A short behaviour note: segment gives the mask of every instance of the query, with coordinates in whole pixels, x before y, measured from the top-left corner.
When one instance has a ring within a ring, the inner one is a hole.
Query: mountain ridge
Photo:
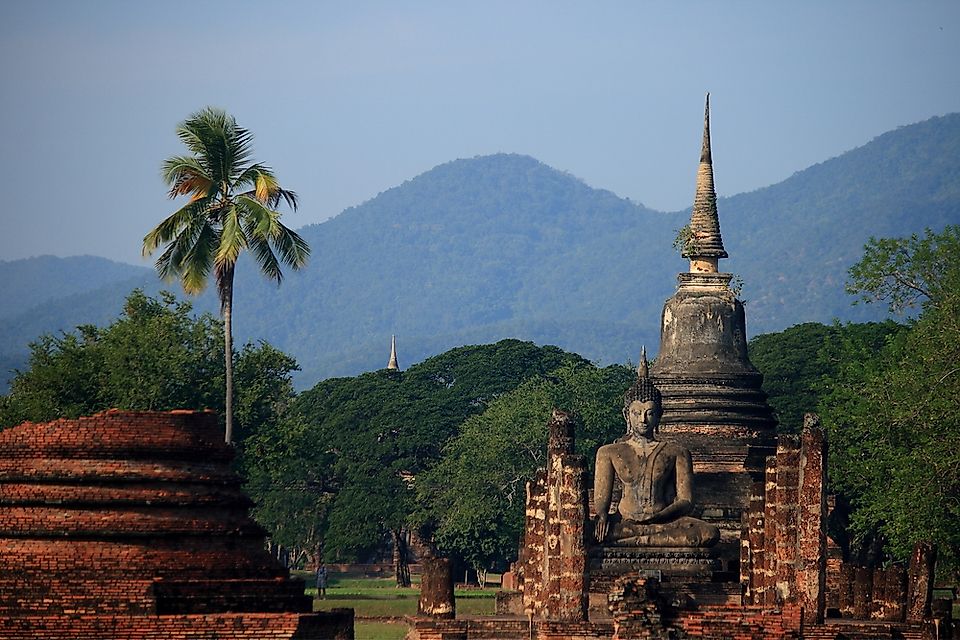
[[[313,258],[304,272],[288,272],[281,288],[263,281],[243,258],[238,268],[235,328],[239,340],[263,338],[295,355],[303,368],[298,387],[332,375],[349,375],[386,366],[390,335],[397,334],[402,366],[455,346],[512,337],[553,344],[605,363],[635,359],[641,343],[656,351],[662,302],[674,291],[675,277],[687,264],[670,248],[677,229],[688,222],[689,210],[661,213],[550,167],[530,156],[503,153],[445,162],[323,222],[299,230],[312,246]],[[730,258],[720,267],[743,277],[750,335],[777,330],[805,321],[872,320],[886,316],[884,308],[853,306],[842,290],[847,268],[857,260],[868,236],[903,235],[960,221],[960,171],[949,163],[960,150],[960,114],[949,114],[886,132],[865,145],[807,168],[772,186],[718,199],[721,228]],[[106,282],[98,289],[37,305],[33,312],[0,319],[0,355],[14,351],[27,334],[68,329],[81,322],[102,322],[110,306],[115,317],[124,294],[116,282]],[[146,292],[176,287],[139,274]],[[197,300],[198,309],[216,312],[216,302],[210,290]],[[692,188],[696,166],[690,166]]]

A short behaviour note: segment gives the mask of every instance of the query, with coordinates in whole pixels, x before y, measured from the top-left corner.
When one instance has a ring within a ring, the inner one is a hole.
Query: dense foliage
[[[236,313],[238,336],[260,336],[297,357],[306,369],[298,380],[304,388],[329,375],[352,375],[384,366],[391,334],[397,334],[401,359],[409,363],[463,344],[491,342],[509,336],[562,347],[604,364],[635,357],[638,344],[656,345],[661,304],[674,290],[675,274],[687,267],[670,247],[676,231],[688,221],[687,212],[659,213],[590,186],[525,156],[496,155],[445,163],[321,224],[300,230],[315,252],[309,267],[288,277],[280,290],[261,279],[252,264],[238,264],[237,284],[246,294]],[[800,322],[866,321],[883,319],[882,311],[865,305],[850,307],[840,271],[857,261],[869,234],[889,236],[941,228],[960,219],[960,168],[952,159],[960,155],[960,115],[952,115],[893,130],[860,148],[802,171],[777,185],[718,201],[724,241],[731,258],[723,266],[743,277],[750,333],[773,332]],[[0,354],[18,351],[36,335],[83,322],[103,322],[104,304],[116,315],[121,297],[101,291],[0,322]],[[690,188],[693,192],[698,148],[691,149]],[[198,308],[216,312],[215,295],[198,303]],[[722,159],[717,159],[718,187],[723,192]]]
[[[206,314],[194,318],[190,302],[179,302],[168,292],[155,299],[135,290],[127,299],[122,317],[106,327],[80,326],[74,333],[42,336],[32,344],[28,368],[16,374],[9,395],[0,396],[0,426],[11,426],[27,420],[41,421],[86,415],[110,408],[138,410],[166,410],[178,408],[213,409],[222,415],[224,369],[222,351],[223,329],[218,320]],[[246,345],[235,355],[240,388],[237,398],[237,419],[241,436],[261,426],[271,427],[292,395],[291,372],[298,367],[293,359],[263,342]]]
[[[428,530],[442,553],[463,559],[479,572],[515,559],[522,530],[526,482],[532,479],[537,468],[545,464],[548,422],[553,408],[558,408],[573,414],[577,420],[576,447],[592,466],[594,453],[599,445],[613,441],[623,433],[622,394],[637,376],[630,368],[618,365],[602,368],[584,363],[563,366],[545,377],[533,378],[495,400],[483,413],[469,417],[445,448],[440,462],[417,479],[418,509],[417,520]]]
[[[870,240],[863,259],[851,269],[850,288],[868,300],[885,301],[895,310],[913,300],[922,310],[906,330],[892,335],[881,346],[842,342],[832,353],[839,363],[837,373],[821,404],[824,421],[829,430],[831,483],[848,497],[853,508],[851,524],[855,542],[879,536],[893,558],[906,559],[915,541],[928,540],[936,543],[948,567],[960,568],[960,366],[960,229],[952,225],[939,234],[931,232],[906,238]]]
[[[468,417],[483,412],[492,401],[529,379],[543,376],[566,364],[585,364],[581,358],[552,347],[541,347],[515,340],[505,340],[495,344],[457,348],[401,371],[380,370],[355,377],[325,380],[298,397],[287,420],[276,429],[262,431],[247,442],[247,466],[251,492],[258,501],[257,516],[281,544],[311,551],[323,540],[323,553],[330,559],[350,560],[365,559],[380,548],[385,537],[407,527],[413,508],[412,485],[423,471],[439,461],[445,444]]]
[[[817,410],[822,396],[837,375],[840,365],[839,345],[858,345],[857,348],[869,352],[881,348],[890,337],[903,330],[905,326],[890,320],[881,323],[841,324],[825,325],[817,323],[804,323],[776,333],[763,334],[750,340],[748,347],[750,360],[764,375],[763,389],[768,395],[768,401],[779,421],[778,428],[779,433],[798,433],[802,427],[804,413]]]

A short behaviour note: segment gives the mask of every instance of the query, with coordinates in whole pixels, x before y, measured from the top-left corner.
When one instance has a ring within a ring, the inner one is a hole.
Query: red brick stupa
[[[28,423],[0,432],[0,638],[130,638],[307,639],[352,638],[352,610],[314,614],[302,581],[295,579],[264,550],[265,532],[247,515],[251,502],[241,491],[239,477],[229,469],[234,450],[223,442],[221,430],[213,412],[122,412],[114,410],[88,417],[40,424]]]

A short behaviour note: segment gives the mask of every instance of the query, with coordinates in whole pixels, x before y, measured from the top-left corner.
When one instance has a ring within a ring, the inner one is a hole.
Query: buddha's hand
[[[608,514],[598,514],[595,529],[595,537],[597,542],[603,542],[608,532]]]

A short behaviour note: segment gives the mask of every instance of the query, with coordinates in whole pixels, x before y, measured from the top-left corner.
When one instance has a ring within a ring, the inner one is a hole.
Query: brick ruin
[[[692,590],[690,581],[666,570],[659,576],[635,571],[607,576],[604,609],[586,607],[592,584],[599,577],[590,564],[590,513],[584,459],[573,453],[573,422],[564,412],[555,412],[549,425],[548,463],[528,485],[525,536],[514,575],[519,591],[498,596],[498,619],[437,619],[424,615],[414,620],[414,636],[420,640],[561,640],[629,640],[646,638],[759,639],[823,639],[872,640],[883,638],[914,640],[952,637],[949,607],[931,610],[934,555],[929,545],[918,545],[908,571],[896,566],[872,571],[837,562],[831,564],[826,526],[830,502],[826,494],[826,440],[816,414],[807,414],[801,436],[780,436],[775,454],[767,457],[765,481],[755,483],[741,529],[740,575],[732,582],[725,582],[729,572],[717,569],[713,579]]]
[[[504,582],[517,589],[498,595],[498,613],[515,620],[416,620],[415,634],[422,640],[522,639],[625,640],[638,638],[773,639],[801,638],[867,640],[882,638],[910,639],[947,637],[952,627],[949,602],[931,607],[935,552],[927,545],[918,545],[908,571],[895,566],[873,571],[845,564],[825,531],[832,502],[826,494],[826,440],[816,415],[807,414],[801,436],[776,436],[776,419],[761,388],[763,377],[748,359],[744,308],[729,285],[733,275],[718,272],[718,260],[728,257],[721,237],[713,179],[708,96],[694,205],[681,252],[690,261],[689,272],[679,274],[677,293],[664,303],[659,354],[649,371],[663,398],[660,439],[690,452],[695,483],[693,516],[719,529],[719,541],[712,547],[605,544],[593,542],[594,516],[584,458],[573,454],[573,425],[568,415],[556,411],[551,422],[546,467],[528,484],[524,536],[516,563]]]
[[[304,595],[304,582],[295,579],[264,550],[265,532],[247,515],[251,502],[241,491],[239,478],[229,469],[234,449],[224,443],[216,417],[212,412],[124,412],[113,410],[88,417],[40,424],[28,423],[0,432],[0,638],[72,638],[124,639],[213,638],[225,640],[282,639],[344,639],[353,637],[353,610],[312,613],[312,599]]]

